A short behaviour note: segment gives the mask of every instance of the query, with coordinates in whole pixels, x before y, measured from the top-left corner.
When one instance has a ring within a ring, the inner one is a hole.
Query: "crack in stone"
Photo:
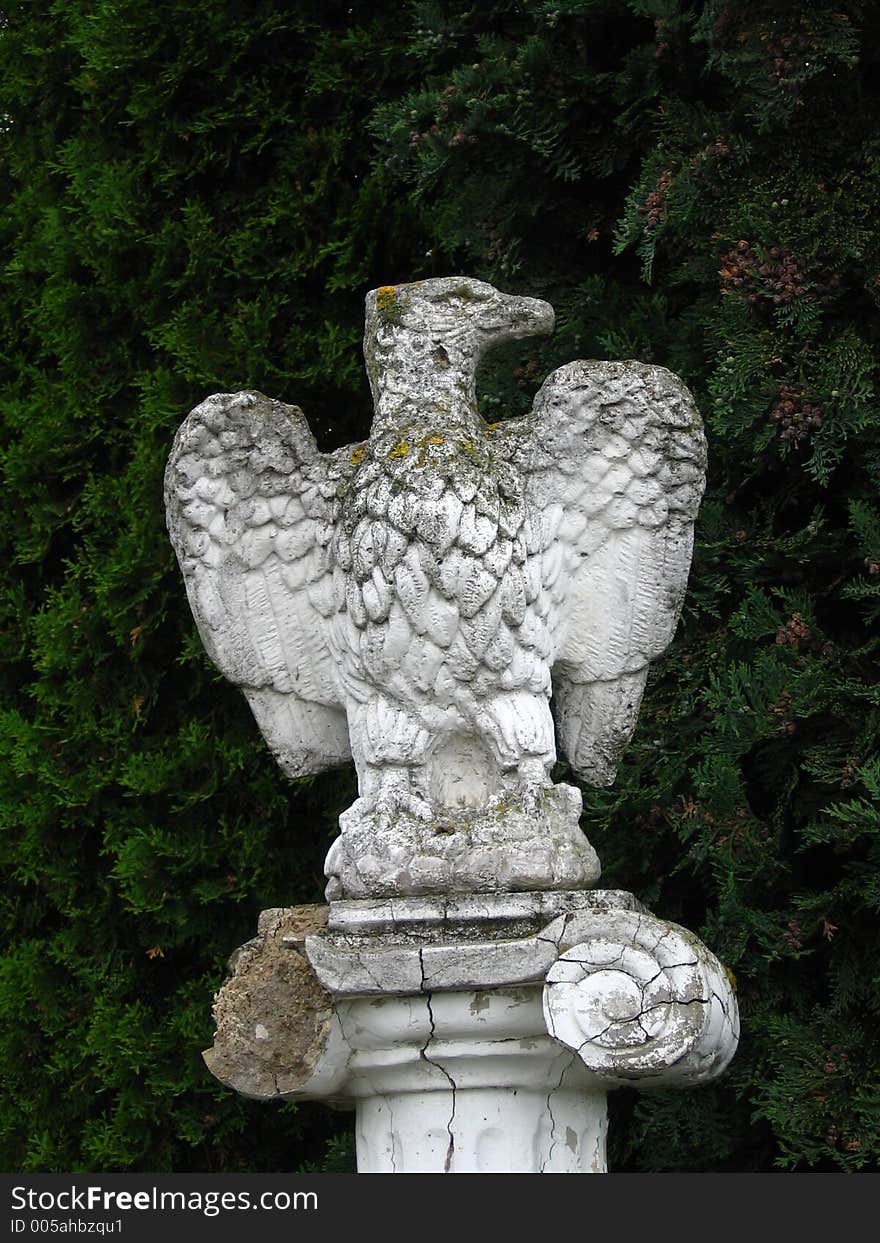
[[[341,1009],[337,1004],[334,1008],[334,1012],[344,1039],[345,1043],[349,1050],[349,1059],[353,1049],[348,1032],[346,1030]]]
[[[553,945],[558,953],[563,939],[567,925],[571,922],[574,917],[574,913],[570,912],[562,916],[562,926],[558,935],[554,937],[545,935],[547,931],[546,926],[542,932],[536,935],[536,940],[545,942]]]
[[[432,1005],[432,994],[426,983],[426,978],[423,957],[423,950],[419,948],[419,962],[421,974],[421,990],[425,996],[430,1026],[430,1030],[426,1042],[419,1052],[420,1057],[427,1063],[440,1071],[446,1078],[450,1086],[452,1097],[452,1108],[447,1124],[447,1130],[449,1137],[443,1172],[449,1174],[454,1154],[455,1141],[453,1129],[457,1102],[457,1088],[454,1080],[445,1067],[431,1059],[426,1052],[436,1034],[436,1028]]]
[[[733,1019],[729,1009],[727,1001],[714,990],[713,989],[712,995],[718,1002],[722,1010],[724,1016],[731,1029],[733,1029],[734,1025]]]
[[[334,1014],[343,1038],[347,1051],[345,1058],[346,1069],[350,1067],[351,1061],[354,1054],[354,1049],[349,1035],[345,1027],[339,1006],[334,1006]]]
[[[660,968],[655,974],[643,980],[636,975],[614,965],[620,958],[606,962],[599,962],[586,958],[575,958],[568,956],[565,961],[584,968],[591,967],[599,971],[610,970],[617,970],[635,983],[644,991],[666,972],[680,968],[695,967],[701,966],[698,960],[669,964]],[[593,971],[585,971],[582,981],[554,981],[550,984],[575,983],[587,983]],[[676,997],[668,1001],[655,1004],[678,1004]],[[691,1004],[683,1001],[679,1004]]]
[[[710,1004],[710,998],[696,997],[686,1001],[680,1000],[669,1002],[659,1002],[644,1008],[627,1018],[614,1020],[608,1023],[605,1028],[591,1036],[587,1037],[578,1047],[577,1052],[579,1056],[582,1050],[587,1046],[599,1040],[614,1027],[623,1024],[637,1023],[645,1035],[647,1042],[655,1041],[668,1033],[662,1031],[659,1036],[652,1037],[647,1031],[641,1021],[653,1011],[672,1005],[677,1006],[689,1006],[697,1004],[706,1005]],[[642,1049],[643,1045],[634,1047]]]
[[[354,956],[356,960],[357,966],[368,978],[372,982],[376,989],[380,993],[385,991],[385,986],[382,980],[378,977],[360,954],[356,952]]]
[[[664,964],[655,974],[645,981],[643,986],[646,987],[666,972],[679,968],[690,967],[700,967],[699,960],[695,960],[678,963]]]
[[[654,947],[655,953],[662,943],[662,942],[668,938],[676,936],[676,929],[669,927],[658,938]]]
[[[392,1173],[397,1173],[397,1159],[395,1133],[393,1115],[393,1111],[390,1101],[387,1097],[385,1099],[389,1117],[390,1151],[390,1156]]]
[[[576,1054],[571,1054],[568,1061],[563,1067],[556,1085],[550,1088],[547,1095],[547,1102],[546,1106],[551,1125],[547,1155],[541,1164],[540,1172],[545,1174],[552,1160],[553,1151],[556,1144],[556,1121],[553,1114],[552,1103],[552,1096],[560,1090],[566,1074],[574,1063]]]
[[[613,960],[609,960],[608,963],[602,962],[597,962],[593,959],[588,957],[573,957],[571,950],[567,951],[563,961],[584,967],[591,967],[603,969],[611,963],[615,963],[619,961],[619,957]]]
[[[353,1046],[345,1025],[340,1007],[336,1006],[333,1010],[348,1051],[345,1063],[349,1064],[354,1052]],[[389,1117],[389,1132],[391,1144],[391,1156],[392,1172],[396,1172],[395,1142],[393,1124],[393,1112],[386,1098],[385,1099]]]
[[[598,1040],[608,1032],[616,1023],[612,1022],[599,1032],[591,1036],[584,1039],[577,1049],[577,1054],[582,1057],[582,1049]]]

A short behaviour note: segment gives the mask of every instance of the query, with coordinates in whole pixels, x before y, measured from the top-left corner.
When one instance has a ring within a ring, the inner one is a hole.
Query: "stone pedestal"
[[[738,1035],[736,1003],[724,969],[692,933],[653,917],[627,892],[599,890],[341,901],[322,907],[264,912],[258,937],[238,952],[232,978],[217,997],[215,1045],[204,1055],[213,1073],[234,1089],[258,1099],[320,1098],[357,1111],[358,1168],[362,1172],[595,1172],[605,1171],[606,1091],[623,1083],[641,1087],[697,1084],[719,1075],[735,1051]]]

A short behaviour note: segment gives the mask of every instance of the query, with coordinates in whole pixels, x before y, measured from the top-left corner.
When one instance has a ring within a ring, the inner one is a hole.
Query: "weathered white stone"
[[[605,1170],[606,1090],[618,1086],[692,1085],[721,1074],[736,1046],[738,1024],[735,998],[722,967],[694,936],[649,914],[630,894],[613,890],[568,895],[543,893],[345,902],[327,927],[295,929],[288,912],[268,912],[259,937],[240,954],[235,975],[217,998],[218,1039],[206,1058],[232,1087],[263,1099],[314,1097],[357,1108],[358,1169],[365,1172],[597,1172]],[[266,1044],[295,1001],[303,1010],[296,1029],[312,1036],[297,1045],[295,1075],[289,1046]],[[278,939],[296,959],[303,948],[315,982],[291,990],[291,978],[278,950]],[[247,1040],[230,1039],[229,1012],[247,1029]],[[327,997],[332,998],[332,1029],[325,1022]],[[258,1046],[259,1076],[253,1069]]]
[[[296,776],[355,759],[361,796],[342,818],[342,835],[328,861],[330,898],[582,888],[597,881],[598,862],[577,828],[576,791],[551,785],[549,774],[556,757],[550,689],[561,748],[584,781],[608,785],[633,729],[649,664],[671,641],[690,564],[693,521],[703,488],[704,442],[699,418],[685,386],[665,369],[632,362],[574,362],[548,377],[527,416],[487,426],[477,413],[474,384],[479,356],[496,343],[551,331],[554,313],[546,302],[505,295],[479,280],[447,278],[376,290],[368,295],[364,349],[376,413],[368,442],[321,455],[301,411],[253,392],[211,396],[191,413],[178,433],[165,477],[168,523],[200,634],[213,661],[243,692],[284,771]]]
[[[561,785],[539,792],[532,808],[502,799],[474,810],[448,810],[428,821],[402,813],[386,826],[356,805],[340,816],[341,833],[331,847],[325,865],[328,899],[376,896],[534,891],[542,889],[576,890],[594,885],[601,871],[595,851],[579,828],[581,796],[575,788]]]
[[[560,932],[567,947],[549,970],[543,999],[548,1032],[574,1051],[594,1074],[610,1082],[625,1083],[637,1080],[640,1087],[696,1084],[719,1076],[736,1051],[739,1037],[738,1007],[728,976],[718,960],[695,935],[677,925],[661,921],[645,912],[619,910],[599,916],[581,911]]]
[[[339,1004],[342,1028],[354,1032],[349,1081],[357,1107],[356,1135],[359,1172],[394,1173],[588,1173],[605,1171],[606,1111],[604,1088],[593,1081],[576,1057],[547,1035],[540,1009],[540,990],[536,987],[487,991],[458,991],[426,996],[414,1014],[408,999],[358,1000]]]
[[[497,929],[504,929],[513,936],[540,932],[542,938],[551,936],[557,948],[562,933],[555,930],[567,927],[582,909],[598,914],[618,909],[645,909],[626,890],[596,890],[587,891],[542,891],[538,892],[391,898],[383,900],[339,900],[329,906],[328,927],[330,931],[350,934],[385,933],[404,927],[429,932],[434,925],[449,930],[488,924]]]

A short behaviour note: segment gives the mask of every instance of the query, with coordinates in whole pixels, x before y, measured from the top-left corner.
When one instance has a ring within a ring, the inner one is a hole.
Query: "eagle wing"
[[[164,478],[168,530],[184,575],[189,600],[205,649],[223,674],[241,687],[276,758],[289,775],[298,776],[342,764],[351,757],[349,738],[336,664],[328,646],[328,618],[334,611],[331,547],[342,458],[320,455],[302,412],[254,392],[212,395],[191,412],[177,434]]]
[[[530,415],[506,425],[510,459],[518,466],[541,525],[542,589],[549,594],[554,710],[561,746],[576,773],[594,786],[612,783],[620,754],[634,730],[649,665],[671,642],[683,601],[691,559],[694,522],[704,487],[706,452],[701,420],[688,390],[678,378],[664,368],[632,362],[579,361],[552,372],[538,393]]]

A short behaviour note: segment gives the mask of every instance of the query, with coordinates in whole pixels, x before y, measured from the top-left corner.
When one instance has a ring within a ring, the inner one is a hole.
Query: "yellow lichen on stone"
[[[393,302],[395,295],[395,287],[391,286],[378,287],[376,296],[377,308],[380,312],[386,312]]]
[[[353,450],[350,456],[351,465],[358,466],[364,458],[366,451],[365,447],[361,446]]]
[[[440,436],[434,436],[427,439],[427,443],[431,445],[439,445],[444,443],[444,437]]]
[[[399,441],[388,453],[388,458],[398,458],[406,456],[408,454],[410,447],[409,443],[405,441]]]

